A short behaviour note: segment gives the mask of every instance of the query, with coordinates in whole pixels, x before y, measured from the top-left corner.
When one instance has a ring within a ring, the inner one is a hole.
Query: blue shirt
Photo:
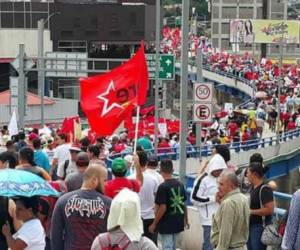
[[[284,235],[282,244],[281,246],[283,250],[300,250],[300,190],[296,191],[298,192],[295,192],[292,198],[288,215],[288,219]]]
[[[37,150],[35,151],[34,152],[34,161],[36,164],[38,166],[44,169],[49,173],[50,169],[50,164],[48,156],[43,150]]]

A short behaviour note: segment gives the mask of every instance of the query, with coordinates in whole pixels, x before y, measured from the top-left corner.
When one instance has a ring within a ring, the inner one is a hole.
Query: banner
[[[248,44],[255,43],[272,43],[276,44],[280,43],[283,38],[283,43],[293,44],[299,43],[299,34],[300,30],[299,25],[299,21],[273,20],[247,19],[235,19],[230,21],[230,43],[244,43]]]

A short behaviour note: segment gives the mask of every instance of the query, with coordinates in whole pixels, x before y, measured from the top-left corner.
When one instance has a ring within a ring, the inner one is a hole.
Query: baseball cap
[[[74,144],[73,143],[69,149],[70,151],[81,152],[82,151],[80,147],[81,146],[75,143]]]
[[[38,135],[34,133],[30,133],[29,137],[27,138],[31,141],[32,141],[37,138],[38,138]]]
[[[148,156],[148,161],[147,165],[150,166],[158,166],[158,159],[156,155],[152,155]]]
[[[112,171],[119,173],[123,173],[123,172],[127,171],[127,169],[126,164],[124,159],[119,157],[119,158],[114,159],[112,163]]]

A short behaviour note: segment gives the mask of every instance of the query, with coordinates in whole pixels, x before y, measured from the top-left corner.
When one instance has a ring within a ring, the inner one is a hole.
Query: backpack
[[[99,245],[101,246],[101,250],[124,250],[128,247],[131,242],[127,235],[123,233],[116,241],[117,242],[116,244],[112,244],[112,242],[111,237],[109,232],[102,234],[97,237],[98,239]]]
[[[64,163],[63,170],[64,168],[63,181],[66,177],[67,173],[66,172],[69,165],[69,160],[66,160]]]

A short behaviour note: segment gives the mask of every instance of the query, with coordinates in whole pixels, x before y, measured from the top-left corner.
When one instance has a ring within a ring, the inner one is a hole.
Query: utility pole
[[[238,40],[238,36],[239,34],[237,29],[235,37],[235,61],[237,57],[237,55],[239,42]],[[239,12],[240,12],[239,2],[240,4],[239,0],[236,0],[237,5],[236,14],[236,19],[238,20],[240,16]],[[235,86],[237,86],[237,75],[238,77],[237,72],[235,68],[235,76],[236,74],[235,81]]]
[[[182,0],[182,32],[181,45],[182,43],[181,52],[181,65],[180,100],[180,141],[179,164],[179,175],[181,182],[185,183],[186,169],[186,148],[187,130],[186,126],[187,122],[187,95],[188,73],[188,44],[189,22],[189,14],[190,0]]]
[[[280,70],[280,74],[277,81],[277,101],[277,131],[277,144],[281,143],[280,142],[280,114],[281,110],[280,105],[280,99],[281,87],[283,75],[282,73],[283,57],[283,40],[284,38],[283,33],[281,38],[280,45],[280,50],[279,65],[278,65]]]
[[[154,121],[155,125],[154,132],[155,136],[154,143],[155,154],[157,154],[158,138],[158,130],[159,110],[159,92],[160,82],[159,78],[160,58],[160,52],[159,54],[160,48],[160,0],[156,0],[156,40],[155,44],[156,54],[156,61],[155,80],[155,117]]]
[[[44,66],[45,68],[44,59],[44,19],[40,19],[39,21],[38,19],[38,70],[38,88],[41,101],[41,127],[43,128],[45,124],[44,117],[44,101],[45,77]]]
[[[42,19],[38,20],[38,39],[37,43],[38,51],[38,90],[41,100],[41,127],[43,128],[45,124],[44,115],[44,101],[45,81],[45,73],[44,68],[45,70],[44,53],[44,26],[50,19],[52,17],[55,15],[59,15],[61,13],[59,12],[55,12],[48,16],[47,20]]]
[[[27,94],[26,91],[26,85],[24,69],[25,51],[25,46],[24,44],[20,44],[19,47],[19,57],[18,55],[19,63],[19,67],[18,74],[19,72],[18,95],[19,95],[18,102],[18,114],[19,124],[19,128],[24,128],[25,121],[26,103],[25,99]]]
[[[255,33],[253,33],[252,44],[252,51],[253,65],[255,64],[255,52],[256,48],[255,39]],[[255,85],[253,80],[251,80],[252,84],[252,88],[253,98],[255,97]]]
[[[201,42],[200,48],[197,49],[197,55],[196,59],[197,59],[196,63],[197,67],[197,80],[198,82],[202,82],[203,80],[203,57],[202,48],[202,44]],[[202,131],[202,127],[200,122],[196,122],[196,145],[199,150],[199,158],[201,162],[201,148],[202,136],[201,138]]]

